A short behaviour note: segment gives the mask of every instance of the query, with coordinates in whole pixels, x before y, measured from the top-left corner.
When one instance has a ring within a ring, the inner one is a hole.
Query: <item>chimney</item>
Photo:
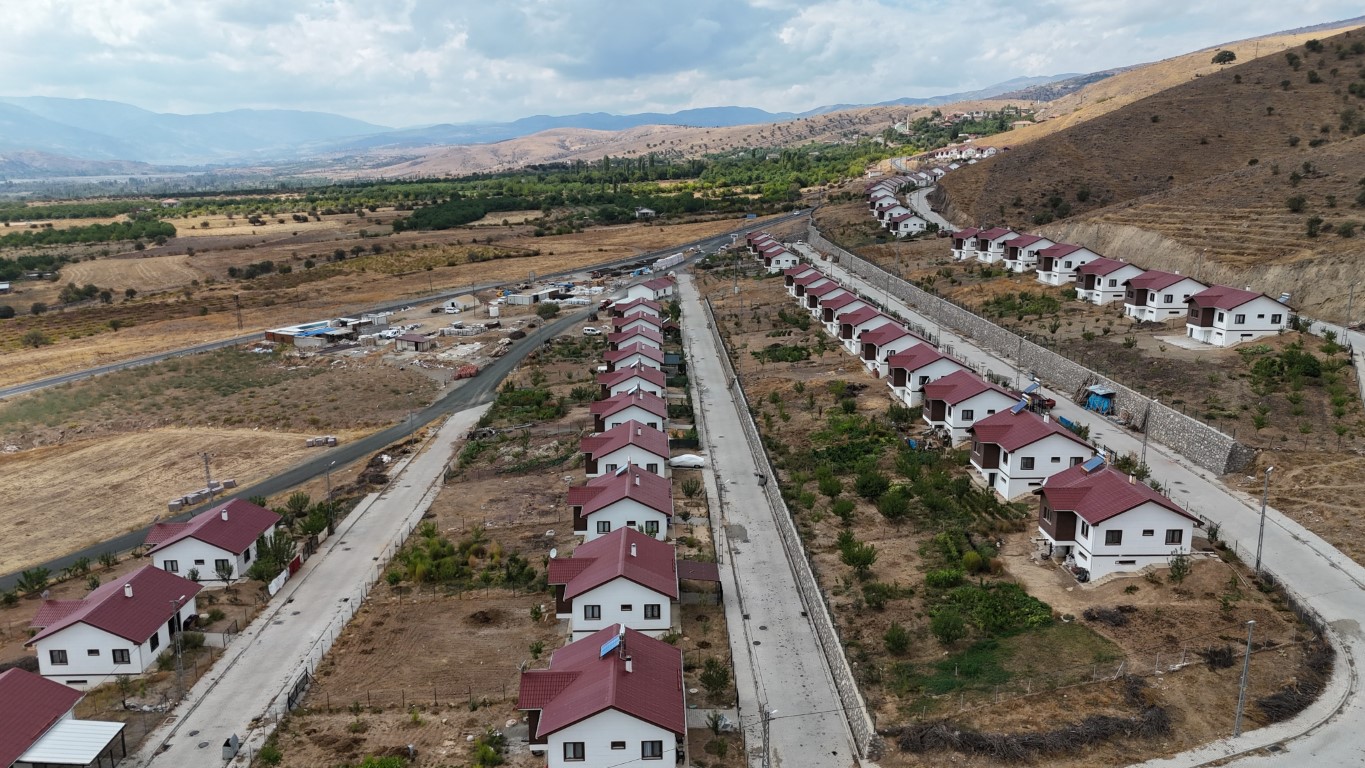
[[[1136,480],[1135,475],[1131,474],[1128,476],[1128,480],[1130,485],[1134,485],[1136,484]]]
[[[631,543],[630,548],[630,557],[637,557],[637,543]]]
[[[228,510],[225,505],[221,510],[221,517],[222,521],[226,522],[229,518],[229,514]]]
[[[631,673],[633,670],[633,660],[631,656],[626,656],[624,660],[625,668],[625,673]]]
[[[640,484],[640,477],[637,473],[634,476],[634,484],[637,486],[641,485]]]
[[[133,598],[133,587],[131,583],[126,583],[124,586],[124,594],[126,598]]]
[[[1043,421],[1046,425],[1046,423],[1050,423],[1050,414],[1044,414],[1043,417]]]
[[[641,437],[642,433],[642,429],[641,428],[637,426],[636,435]]]

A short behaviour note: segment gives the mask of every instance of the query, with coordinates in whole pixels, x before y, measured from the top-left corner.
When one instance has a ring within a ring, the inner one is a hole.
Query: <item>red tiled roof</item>
[[[857,295],[851,292],[848,294],[821,301],[822,307],[833,310],[837,310],[855,302],[864,301]]]
[[[760,230],[754,230],[756,231],[749,232],[746,236],[746,240],[752,241],[752,240],[763,237],[771,237],[766,231]]]
[[[922,340],[922,338],[895,322],[890,322],[871,330],[864,331],[859,338],[860,343],[871,343],[878,347],[907,336],[911,336]]]
[[[808,288],[806,292],[806,296],[814,296],[818,298],[835,291],[844,290],[841,286],[834,282],[823,285]]]
[[[883,315],[877,310],[870,306],[866,306],[841,315],[837,318],[841,324],[849,324],[855,327],[863,323]]]
[[[783,271],[784,276],[793,277],[797,277],[809,271],[817,271],[811,265],[802,264],[794,267],[788,268]]]
[[[820,280],[828,280],[829,278],[823,274],[818,272],[814,272],[816,273],[803,275],[794,279],[793,285],[800,285],[805,286]]]
[[[921,218],[916,213],[908,212],[907,213],[899,214],[890,218],[889,221],[893,223],[898,223],[913,218]]]
[[[685,735],[686,723],[682,675],[682,654],[680,649],[631,629],[624,629],[620,649],[601,656],[600,647],[623,631],[618,623],[554,651],[548,670],[528,670],[522,673],[518,709],[541,709],[537,732],[531,737],[541,738],[607,710],[613,709],[680,735]],[[625,656],[632,657],[632,672],[625,671]]]
[[[977,238],[980,240],[992,241],[1000,238],[1008,234],[1014,234],[1012,230],[1006,227],[995,227],[978,233]]]
[[[1126,266],[1133,266],[1126,262],[1102,257],[1093,260],[1079,267],[1078,271],[1082,274],[1107,275],[1120,269]]]
[[[952,237],[957,240],[962,240],[972,238],[982,231],[981,229],[972,227],[954,232]]]
[[[926,384],[922,390],[925,400],[941,400],[950,404],[955,404],[986,391],[993,390],[1012,397],[1013,395],[1000,387],[985,381],[969,370],[960,370]]]
[[[660,303],[650,299],[639,297],[626,302],[614,304],[611,311],[624,313],[632,309],[639,307],[645,307],[650,308],[658,312],[662,312],[662,306]]]
[[[1161,290],[1176,284],[1183,280],[1192,279],[1184,275],[1156,270],[1148,270],[1142,274],[1127,281],[1128,285],[1132,287],[1153,290]]]
[[[911,371],[921,368],[942,359],[949,359],[931,345],[927,344],[920,344],[892,355],[888,359],[888,364],[891,369],[901,368]]]
[[[660,316],[651,314],[646,312],[636,312],[629,315],[613,317],[612,322],[614,328],[618,329],[628,324],[638,321],[643,321],[647,327],[651,327],[658,330],[661,326],[661,321]]]
[[[1053,509],[1073,512],[1093,526],[1151,501],[1198,524],[1199,520],[1141,481],[1130,482],[1129,476],[1109,466],[1088,473],[1078,464],[1050,477],[1033,493],[1043,495]]]
[[[548,583],[554,585],[565,584],[564,599],[571,599],[618,578],[624,578],[672,599],[677,599],[679,593],[675,551],[673,545],[627,527],[622,527],[592,541],[580,545],[569,559],[558,558],[550,560],[548,568]],[[562,562],[568,567],[560,568]]]
[[[759,251],[762,253],[766,253],[772,251],[785,251],[786,249],[783,245],[775,241],[759,246]]]
[[[1047,420],[1028,410],[1023,410],[1017,413],[1010,410],[1004,410],[977,421],[968,429],[973,431],[977,440],[981,442],[997,444],[1007,451],[1013,451],[1054,434],[1060,435],[1070,440],[1093,450],[1087,442],[1054,420]]]
[[[55,724],[65,716],[83,696],[81,692],[28,671],[13,668],[0,673],[0,738],[0,765],[9,768]]]
[[[668,438],[664,433],[634,420],[629,420],[596,436],[582,438],[581,446],[584,451],[594,458],[607,455],[628,445],[634,445],[666,460],[669,456]]]
[[[652,340],[661,345],[663,341],[662,334],[656,330],[646,328],[636,327],[629,330],[616,333],[611,333],[607,335],[608,344],[617,345],[628,341],[632,338],[639,336]]]
[[[636,365],[597,375],[597,383],[610,388],[636,377],[662,388],[666,385],[666,376],[661,370],[642,365]]]
[[[1026,247],[1042,241],[1052,242],[1045,237],[1029,234],[1023,234],[1011,239],[1006,243],[1010,247]]]
[[[1057,257],[1062,257],[1080,250],[1084,250],[1083,246],[1065,243],[1059,243],[1043,249],[1038,252],[1040,256]]]
[[[1230,310],[1262,296],[1263,294],[1221,285],[1214,285],[1190,297],[1189,302],[1200,307],[1209,307]]]
[[[635,343],[616,350],[609,350],[603,354],[603,360],[614,363],[626,359],[637,354],[654,361],[662,363],[664,355],[660,349],[643,344]]]
[[[631,392],[623,392],[617,395],[592,403],[589,410],[592,415],[606,417],[627,409],[633,406],[638,407],[653,415],[665,418],[667,414],[667,403],[661,398],[649,392],[639,390]]]
[[[182,597],[193,598],[202,589],[199,584],[148,564],[123,578],[113,580],[97,588],[79,601],[80,605],[45,627],[25,644],[31,645],[64,629],[72,624],[83,623],[139,644],[145,641],[176,612],[170,602]],[[133,588],[132,598],[125,595],[124,587],[131,584]]]
[[[645,287],[655,291],[670,287],[674,285],[674,279],[667,277],[662,277],[644,281],[642,284]]]
[[[145,544],[152,545],[149,554],[185,538],[192,538],[221,549],[239,555],[274,525],[280,522],[281,517],[274,512],[242,499],[235,499],[198,515],[184,523],[155,525],[149,533]]]
[[[624,499],[631,499],[666,515],[672,515],[671,484],[668,480],[633,465],[628,465],[613,472],[590,479],[585,485],[569,488],[568,501],[570,505],[583,507],[581,514],[586,515],[599,511]]]

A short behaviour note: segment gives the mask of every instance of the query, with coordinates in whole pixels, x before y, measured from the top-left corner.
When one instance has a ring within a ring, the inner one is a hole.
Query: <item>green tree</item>
[[[893,621],[882,637],[887,651],[897,656],[902,655],[908,650],[910,642],[910,637],[908,632],[899,622]]]
[[[51,573],[46,567],[36,567],[22,572],[15,584],[19,592],[28,595],[35,594],[45,589],[49,582]]]
[[[40,330],[36,329],[32,329],[24,334],[21,339],[21,342],[24,346],[32,348],[38,348],[50,344],[52,339]]]
[[[0,319],[9,319],[16,316],[16,311],[14,307],[10,305],[0,305]]]
[[[558,303],[552,302],[541,302],[536,307],[535,313],[544,320],[548,320],[558,315],[560,311],[560,307]]]
[[[875,545],[868,543],[855,541],[841,550],[841,561],[846,565],[854,569],[856,577],[863,581],[869,576],[871,568],[876,562],[878,555]]]
[[[703,669],[699,677],[700,681],[710,697],[715,701],[727,691],[730,681],[730,671],[718,658],[711,657],[706,659]]]
[[[1234,62],[1237,58],[1235,53],[1233,51],[1224,49],[1217,52],[1212,58],[1212,64],[1225,65]]]

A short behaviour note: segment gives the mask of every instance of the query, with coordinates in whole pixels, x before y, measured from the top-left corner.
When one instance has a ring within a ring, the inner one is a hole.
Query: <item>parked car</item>
[[[591,326],[587,326],[583,328],[583,334],[587,336],[595,336],[602,335],[602,331],[598,328]]]
[[[684,454],[671,458],[669,462],[670,467],[687,468],[701,468],[705,466],[705,461],[704,457],[694,454]]]

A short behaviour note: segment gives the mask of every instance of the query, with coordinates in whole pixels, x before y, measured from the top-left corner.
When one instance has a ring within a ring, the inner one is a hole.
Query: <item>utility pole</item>
[[[330,479],[330,472],[337,462],[334,460],[329,464],[325,470],[326,492],[326,499],[330,501],[332,494]]]
[[[763,768],[771,768],[770,724],[772,717],[778,711],[769,708],[766,703],[761,706],[762,716]]]
[[[215,493],[211,474],[210,461],[212,454],[204,451],[201,455],[203,459],[206,479],[206,487],[210,500],[214,497]]]
[[[1346,318],[1344,327],[1348,334],[1351,328],[1352,313],[1353,307],[1353,300],[1355,283],[1351,283],[1348,295],[1348,304],[1346,314]],[[1349,345],[1349,336],[1345,340]]]
[[[1252,634],[1254,629],[1255,621],[1250,619],[1247,623],[1248,630],[1246,650],[1244,656],[1244,660],[1239,689],[1239,694],[1236,711],[1233,738],[1240,737],[1242,720],[1245,704],[1249,673],[1249,666],[1252,648]]]
[[[184,697],[183,676],[182,634],[183,630],[179,618],[179,612],[187,597],[183,595],[176,599],[169,601],[173,609],[173,617],[176,630],[174,639],[175,643],[176,677],[176,701],[177,703]]]
[[[1152,406],[1159,401],[1155,399],[1151,399],[1148,404],[1143,419],[1143,433],[1141,459],[1140,464],[1146,466],[1146,461],[1147,449],[1149,429],[1150,429],[1149,422],[1150,414]]]
[[[1255,565],[1255,572],[1258,578],[1261,576],[1262,553],[1263,539],[1264,535],[1268,494],[1268,486],[1271,473],[1275,467],[1271,466],[1265,470],[1265,477],[1258,535]]]
[[[241,310],[240,294],[234,294],[233,297],[235,305],[235,309],[237,322],[237,327],[239,331],[243,329],[243,322]]]

